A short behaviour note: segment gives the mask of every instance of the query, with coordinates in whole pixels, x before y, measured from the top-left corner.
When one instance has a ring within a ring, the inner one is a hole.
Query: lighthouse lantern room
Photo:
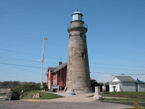
[[[83,17],[83,14],[77,10],[75,10],[77,11],[72,14],[72,21],[79,20],[83,20],[82,15]]]

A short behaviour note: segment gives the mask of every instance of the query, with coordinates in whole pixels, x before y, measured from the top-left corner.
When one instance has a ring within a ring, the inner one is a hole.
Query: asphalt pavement
[[[60,93],[52,93],[57,94],[65,97],[61,98],[60,98],[48,100],[39,100],[39,102],[30,101],[26,100],[25,101],[21,100],[10,100],[0,99],[0,109],[59,109],[57,108],[62,109],[118,109],[129,108],[133,108],[134,104],[133,102],[114,102],[98,101],[94,101],[92,97],[87,97],[90,95],[92,95],[92,93],[84,94],[80,94],[73,96],[71,94],[67,94],[59,92]],[[139,105],[144,106],[145,106],[145,103],[139,103]]]
[[[78,102],[80,103],[68,102],[33,102],[27,101],[15,100],[13,101],[0,101],[0,109],[116,109],[127,108],[131,108],[133,107],[133,103],[119,103],[115,102],[117,103],[107,102],[99,102],[101,101],[95,102],[84,103],[82,102],[83,103]]]

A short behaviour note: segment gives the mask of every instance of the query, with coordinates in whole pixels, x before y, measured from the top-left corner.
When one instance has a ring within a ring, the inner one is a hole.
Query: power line
[[[2,50],[12,52],[23,54],[29,55],[38,56],[40,57],[40,55],[33,54],[21,52],[9,50],[7,49],[0,48],[0,50]]]
[[[7,59],[17,60],[22,61],[23,61],[36,62],[41,62],[39,61],[33,60],[21,59],[13,58],[5,57],[1,57],[0,55],[0,58]],[[43,61],[46,63],[56,64],[56,63]],[[57,64],[58,64],[58,63],[57,62]]]
[[[3,50],[14,52],[21,53],[23,52],[14,51],[1,48]],[[105,53],[103,54],[98,52],[98,54],[110,56],[114,58],[115,57],[111,55],[109,55]],[[22,53],[24,54],[36,56],[40,56],[41,55],[37,55],[28,53]],[[55,45],[59,45],[60,47],[60,45],[64,47],[67,47],[65,46],[60,43],[55,43]],[[23,37],[27,39],[30,38],[32,39],[31,37],[23,36],[21,34],[21,37]],[[137,62],[141,62],[140,61],[129,59],[127,59],[128,60]],[[123,59],[117,56],[115,56],[116,58]],[[90,52],[93,52],[94,54],[94,51],[87,50]],[[16,34],[12,34],[8,33],[11,35],[15,35]],[[33,38],[33,42],[35,40],[36,42],[36,39],[34,39]],[[56,59],[55,57],[54,59]],[[57,59],[59,59],[58,57]],[[143,63],[142,61],[141,63]],[[5,34],[5,33],[4,32],[4,34]],[[51,56],[51,58],[52,58],[52,57]],[[66,60],[66,59],[65,58],[65,60]],[[126,60],[126,59],[125,59],[125,60]]]
[[[133,70],[140,71],[145,71],[145,70],[140,70],[134,69],[130,69],[116,68],[110,68],[104,67],[100,67],[96,66],[98,67],[94,66],[89,66],[91,67],[98,68],[111,69],[125,70],[131,70],[135,71]],[[39,62],[37,61],[31,60],[21,59],[11,58],[5,57],[1,57],[0,55],[0,58],[9,59],[17,60],[22,61],[36,62]],[[57,64],[59,63],[48,62],[44,62],[47,63]],[[134,65],[133,67],[135,67]]]
[[[145,75],[145,74],[132,74],[124,73],[126,74],[122,73],[109,73],[97,72],[91,72],[89,73],[94,73],[107,74],[111,74],[112,75],[116,74],[123,75],[121,74],[128,75]]]
[[[0,55],[0,58],[6,59],[10,59],[22,61],[36,62],[41,62],[39,61],[33,60],[21,59],[13,58],[5,57],[1,57]],[[93,64],[100,64],[104,65],[117,66],[130,67],[145,67],[143,66],[131,66],[117,65],[110,64],[96,63],[90,63]],[[46,63],[57,64],[59,63],[49,62],[43,61]],[[91,66],[94,67],[96,66]]]
[[[3,50],[11,52],[19,53],[28,55],[39,56],[40,58],[40,55],[33,54],[21,52],[9,50],[7,49],[0,48],[2,50]],[[114,58],[114,56],[106,54],[103,54],[98,52],[98,54],[110,56]],[[124,59],[124,60],[135,61],[136,62],[140,62],[140,61],[128,59]],[[60,59],[58,58],[50,57],[44,56],[47,58],[56,59]],[[123,59],[121,58],[116,56],[116,58]],[[88,50],[93,53],[95,52],[93,51],[92,51]],[[65,60],[67,59],[63,59],[61,60]],[[142,61],[141,63],[143,63]],[[56,45],[57,45],[57,44],[56,43]],[[81,48],[80,47],[80,49],[81,49]]]
[[[16,60],[23,61],[36,62],[40,62],[38,61],[31,60],[19,59],[6,57],[1,57],[0,55],[0,58],[7,59],[11,59]]]
[[[35,56],[40,57],[42,56],[40,55],[39,55],[27,53],[16,51],[14,51],[6,49],[0,48],[0,50],[2,50],[12,52],[18,53],[22,54]],[[49,57],[45,56],[46,58],[57,59],[61,59],[59,58]],[[63,59],[61,60],[65,60],[67,59]]]
[[[25,76],[29,77],[31,76],[25,75],[27,73],[17,73],[17,75],[16,75],[13,74],[15,73],[17,72],[10,73],[12,72],[0,71],[5,73],[0,73],[0,75],[8,73],[8,74],[12,74],[15,76],[21,75],[22,77],[22,75]],[[32,78],[34,77],[38,77],[36,76],[32,76]],[[33,73],[36,73],[34,72],[30,71]],[[11,75],[7,76],[9,77]],[[13,67],[16,68],[18,67]],[[12,67],[11,65],[10,67]],[[1,66],[0,65],[0,67],[1,67]],[[37,72],[37,74],[38,74],[38,73]]]
[[[115,58],[113,57],[120,59],[132,61],[143,63],[145,62],[141,62],[136,60],[128,59],[126,59],[116,56],[105,54],[104,54],[97,52],[98,54],[105,55],[109,56]],[[90,50],[88,51],[93,52],[95,51],[90,51]]]
[[[23,65],[13,64],[0,62],[0,64],[11,65],[20,66],[27,67],[36,68],[40,68],[42,67],[30,66]],[[42,69],[46,69],[48,68],[44,68]]]
[[[29,72],[39,74],[38,72],[34,72],[26,69],[16,67],[12,66],[15,68],[23,70]],[[10,67],[12,67],[11,65]]]
[[[1,71],[6,73],[0,74],[1,75],[8,75],[9,73],[9,76],[6,77],[14,77],[19,78],[21,76],[22,77],[23,76],[27,76],[27,78],[38,78],[38,76],[32,76],[24,75],[17,73],[15,76],[14,73],[12,73],[3,71]],[[11,73],[13,75],[10,75]],[[20,76],[19,77],[19,75],[20,75]]]
[[[89,73],[94,73],[105,74],[109,74],[114,75],[116,74],[119,75],[117,74],[122,75],[122,73],[110,73],[98,72],[91,72]],[[145,74],[128,74],[131,75],[145,75]],[[128,75],[127,72],[126,75]],[[16,66],[15,68],[17,68]],[[4,72],[3,70],[2,72]],[[31,70],[30,72],[32,72]],[[12,74],[11,72],[10,74]],[[18,69],[19,69],[19,68],[18,67]],[[28,71],[28,70],[27,69],[27,71]],[[26,75],[25,74],[25,76],[26,76]]]
[[[98,63],[92,63],[90,64],[95,64],[104,65],[117,66],[130,67],[145,67],[145,66],[136,66],[124,65],[118,65],[110,64]]]
[[[28,55],[39,56],[40,58],[40,55],[33,54],[21,52],[9,50],[7,49],[0,48],[0,50],[3,50],[11,52],[19,53]],[[50,57],[44,56],[47,58],[56,59],[60,59],[58,58]],[[139,61],[127,59],[128,60],[132,61],[139,62]],[[107,55],[110,56],[108,54],[104,54],[102,55]],[[118,57],[116,57],[120,59],[122,58]],[[115,56],[110,55],[113,57]],[[62,59],[65,60],[67,59]],[[90,52],[92,52],[91,50]],[[100,52],[99,54],[101,54]],[[94,53],[94,52],[93,51],[93,53]],[[126,59],[125,58],[125,60],[126,60]],[[142,63],[142,62],[141,61],[141,63]]]
[[[0,62],[0,64],[11,65],[20,66],[25,67],[38,68],[42,68],[40,67],[33,66],[21,65],[8,63]],[[132,70],[141,71],[145,71],[145,70],[141,70],[131,69],[124,69],[112,68],[99,67],[96,68],[98,68],[111,69],[124,70]],[[42,69],[46,69],[48,68],[44,68]]]
[[[135,71],[133,70],[140,71],[145,71],[145,70],[141,70],[133,69],[128,69],[116,68],[111,68],[101,67],[97,67],[98,68],[108,69],[112,69],[123,70],[128,70],[133,71],[131,70]],[[96,67],[95,67],[95,68],[96,68]]]

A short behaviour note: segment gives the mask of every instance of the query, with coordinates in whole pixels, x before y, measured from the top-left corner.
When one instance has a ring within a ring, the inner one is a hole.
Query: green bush
[[[18,93],[22,94],[22,89],[24,94],[25,92],[29,91],[38,90],[40,90],[40,84],[36,84],[34,83],[32,84],[28,83],[20,86],[16,86],[18,87],[11,89],[12,92],[20,92]]]

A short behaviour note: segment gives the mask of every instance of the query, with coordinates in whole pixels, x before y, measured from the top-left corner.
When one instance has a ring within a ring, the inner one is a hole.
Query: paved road
[[[1,99],[0,104],[0,109],[114,109],[127,108],[131,108],[133,107],[133,103],[119,103],[103,102],[97,102],[81,103],[76,103],[72,102],[74,103],[68,102],[38,102],[22,101],[18,100],[14,101],[2,101]]]
[[[0,109],[59,109],[57,108],[62,109],[113,109],[128,108],[132,108],[134,104],[132,103],[115,102],[106,102],[94,101],[93,98],[87,96],[91,95],[91,93],[89,94],[82,94],[74,96],[69,96],[67,95],[66,97],[62,98],[47,100],[41,100],[41,102],[24,101],[20,100],[12,101],[6,101],[1,99],[0,102]],[[141,103],[139,104],[145,106],[145,103]]]

